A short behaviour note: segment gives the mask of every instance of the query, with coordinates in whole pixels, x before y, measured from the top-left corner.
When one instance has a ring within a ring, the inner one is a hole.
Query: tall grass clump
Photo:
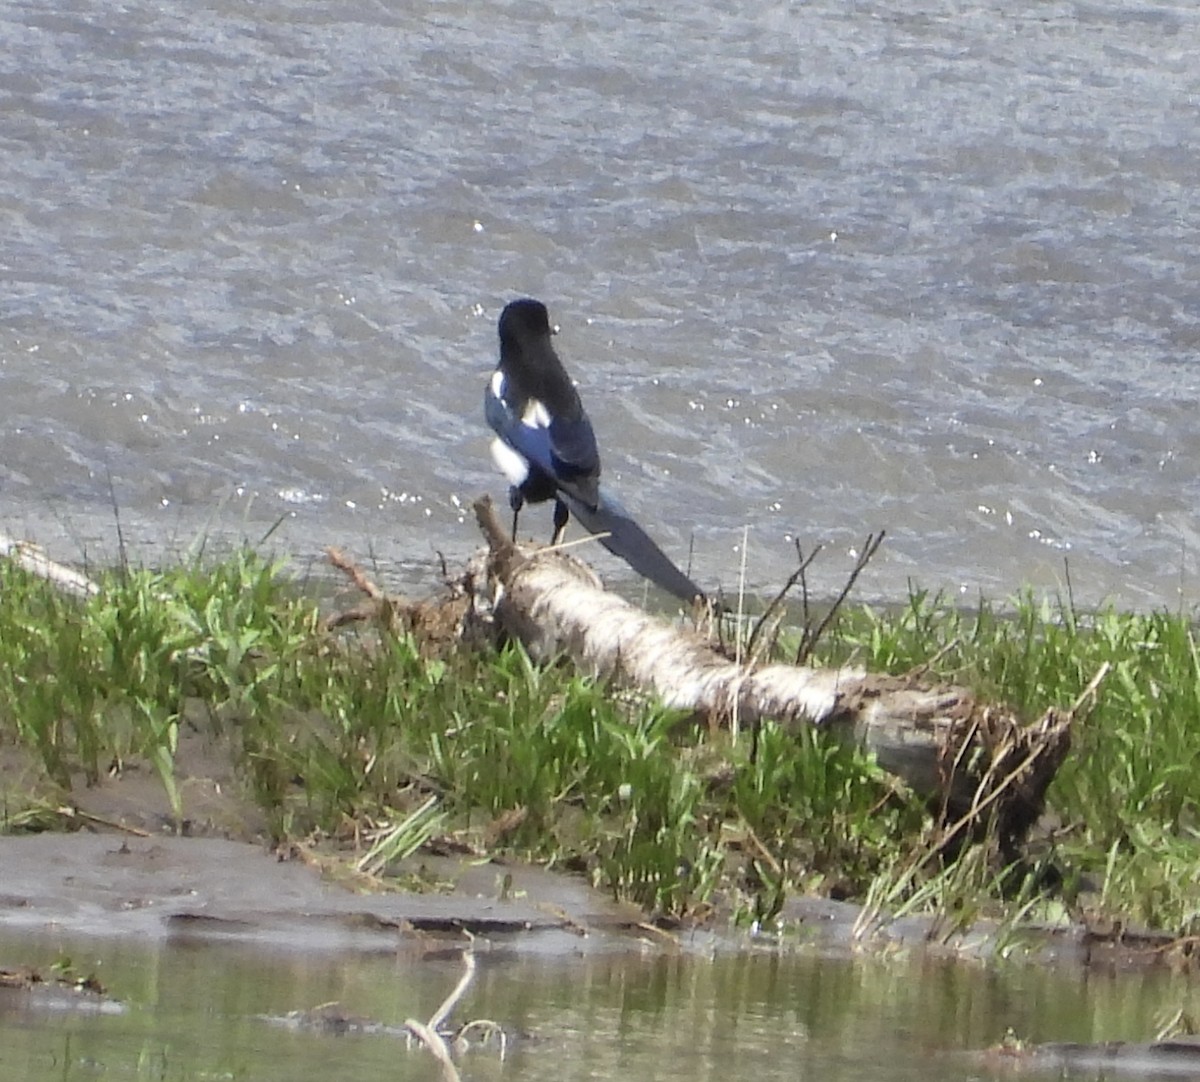
[[[187,568],[164,572],[124,569],[103,578],[99,593],[83,602],[62,596],[46,583],[4,562],[0,570],[0,733],[36,751],[50,779],[66,791],[77,781],[92,786],[130,757],[144,759],[156,769],[178,814],[174,760],[186,701],[199,693],[226,703],[244,694],[264,677],[264,668],[252,655],[280,657],[303,641],[314,625],[315,607],[285,596],[272,565],[249,553],[241,553],[213,569]]]
[[[983,602],[967,610],[915,591],[906,606],[881,611],[861,610],[844,616],[826,647],[826,659],[852,657],[869,668],[899,673],[921,668],[932,658],[933,674],[1011,704],[1031,719],[1052,706],[1069,707],[1104,666],[1109,666],[1092,707],[1078,719],[1072,734],[1072,749],[1049,791],[1049,815],[1041,833],[1050,861],[1064,880],[1064,897],[1077,917],[1102,913],[1188,935],[1200,934],[1200,908],[1192,897],[1200,872],[1200,665],[1195,620],[1183,612],[1128,613],[1109,607],[1082,613],[1068,601],[1021,596],[1002,608]]]
[[[0,740],[30,749],[61,793],[103,782],[136,761],[154,767],[180,823],[188,813],[180,785],[180,734],[199,732],[226,745],[249,798],[264,812],[273,840],[359,837],[383,824],[410,822],[409,839],[433,824],[484,852],[498,849],[584,873],[609,892],[668,915],[700,911],[716,896],[777,899],[797,882],[860,884],[879,863],[893,816],[890,785],[868,761],[811,733],[798,740],[771,727],[738,742],[558,666],[536,667],[519,647],[449,651],[433,657],[412,634],[374,623],[336,634],[325,631],[318,605],[281,576],[279,567],[247,551],[210,566],[116,572],[102,580],[99,595],[80,603],[7,565],[0,569]]]

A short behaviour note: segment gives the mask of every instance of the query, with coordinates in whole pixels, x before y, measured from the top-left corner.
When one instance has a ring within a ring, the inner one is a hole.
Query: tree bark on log
[[[30,574],[44,579],[66,594],[79,598],[85,598],[96,595],[100,588],[84,574],[51,560],[38,546],[30,542],[18,540],[4,533],[0,533],[0,558],[6,557]]]
[[[994,818],[1003,847],[1012,848],[1042,811],[1046,789],[1069,750],[1072,711],[1051,709],[1029,725],[1001,705],[981,703],[968,688],[867,673],[859,668],[825,669],[779,664],[750,668],[724,656],[696,632],[666,623],[606,591],[592,569],[562,549],[514,546],[487,497],[475,503],[476,518],[488,543],[486,579],[496,621],[539,661],[566,655],[585,673],[639,687],[670,707],[693,711],[723,725],[751,725],[768,718],[784,726],[815,725],[874,754],[880,766],[938,805],[946,819],[960,824]]]

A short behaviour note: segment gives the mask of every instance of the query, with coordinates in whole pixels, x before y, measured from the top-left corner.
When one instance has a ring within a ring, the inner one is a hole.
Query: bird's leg
[[[552,538],[551,545],[557,545],[561,542],[567,524],[569,520],[569,509],[563,501],[555,499],[555,504],[553,518],[554,532]]]
[[[513,512],[512,533],[512,540],[515,544],[517,540],[518,517],[524,503],[524,498],[519,486],[511,486],[509,490],[509,503]]]

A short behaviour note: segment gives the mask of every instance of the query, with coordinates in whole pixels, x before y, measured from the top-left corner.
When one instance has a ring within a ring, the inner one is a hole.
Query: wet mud
[[[396,950],[408,945],[426,952],[442,940],[448,949],[460,950],[472,936],[476,947],[573,953],[634,947],[651,933],[640,911],[613,903],[573,880],[523,866],[505,867],[446,857],[422,863],[444,886],[445,893],[357,893],[326,878],[320,869],[301,859],[286,859],[260,845],[223,839],[167,837],[144,838],[80,832],[0,837],[0,927],[89,935],[196,941],[237,939],[253,946],[302,950]]]

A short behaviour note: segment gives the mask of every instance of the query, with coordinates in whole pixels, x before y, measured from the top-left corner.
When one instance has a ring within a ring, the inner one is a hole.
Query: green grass
[[[872,669],[901,672],[936,654],[935,674],[1011,704],[1031,719],[1052,705],[1070,706],[1106,662],[1112,668],[1100,686],[1095,708],[1074,727],[1071,751],[1049,791],[1049,809],[1060,822],[1049,856],[1066,878],[1062,897],[1076,915],[1103,914],[1188,935],[1200,934],[1200,909],[1187,882],[1200,876],[1200,663],[1194,622],[1185,615],[1162,612],[1135,615],[1107,608],[1096,613],[1080,614],[1067,605],[1023,596],[1002,613],[987,604],[970,611],[955,610],[936,599],[915,595],[905,609],[884,615],[863,611],[843,623],[832,652],[840,657],[854,656]]]
[[[261,810],[273,840],[375,838],[346,857],[375,874],[440,834],[587,875],[599,887],[666,917],[702,916],[716,905],[745,920],[772,921],[790,893],[812,890],[901,910],[938,912],[951,928],[979,915],[1107,914],[1188,934],[1200,933],[1194,885],[1200,875],[1200,774],[1192,752],[1200,726],[1200,673],[1194,628],[1182,615],[1102,612],[1088,616],[1023,596],[1003,613],[984,603],[966,612],[917,592],[900,608],[843,613],[817,651],[820,663],[852,659],[876,671],[905,672],[932,662],[932,674],[1009,702],[1030,717],[1073,702],[1104,662],[1113,666],[1049,795],[1059,826],[1031,866],[1061,872],[1062,888],[1047,894],[1002,874],[970,846],[952,863],[930,859],[938,835],[924,807],[866,757],[815,732],[787,733],[770,724],[734,739],[575,674],[566,666],[536,667],[519,648],[459,650],[430,657],[412,637],[371,626],[334,634],[323,630],[319,606],[270,562],[243,551],[213,566],[113,573],[90,601],[71,601],[8,565],[0,564],[0,744],[36,763],[35,775],[5,787],[0,827],[37,830],[56,820],[48,808],[134,764],[156,771],[178,822],[189,814],[179,763],[181,737],[197,729],[225,741],[248,799]]]

